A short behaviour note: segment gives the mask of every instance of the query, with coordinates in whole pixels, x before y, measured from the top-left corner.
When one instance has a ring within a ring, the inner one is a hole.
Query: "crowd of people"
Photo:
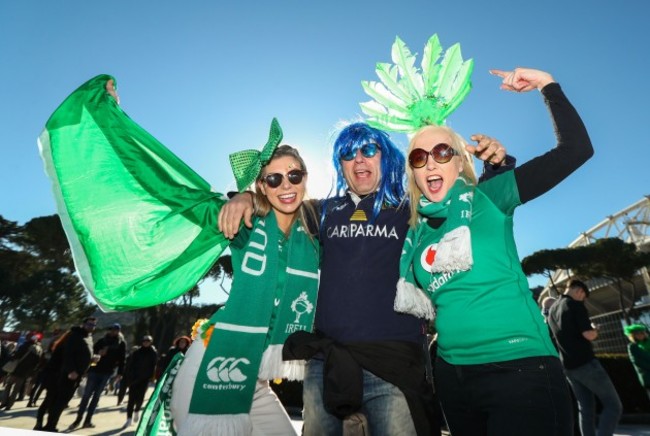
[[[16,401],[27,400],[26,407],[36,409],[34,430],[58,432],[60,416],[76,394],[81,399],[76,409],[76,418],[65,430],[72,431],[78,427],[89,429],[97,427],[92,420],[102,395],[114,395],[118,406],[128,397],[124,410],[126,417],[120,427],[127,428],[137,422],[148,389],[155,380],[156,370],[167,365],[169,361],[167,356],[185,352],[191,341],[186,335],[177,338],[166,353],[158,354],[151,335],[144,335],[138,345],[134,346],[127,353],[127,342],[117,322],[108,327],[105,334],[93,342],[97,319],[91,316],[67,331],[55,332],[42,343],[40,335],[31,334],[18,344],[3,340],[0,355],[4,369],[1,376],[4,389],[0,395],[0,409],[11,410]],[[11,361],[16,364],[5,365]]]

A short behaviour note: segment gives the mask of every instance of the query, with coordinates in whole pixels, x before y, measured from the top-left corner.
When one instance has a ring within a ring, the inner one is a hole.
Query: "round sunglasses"
[[[447,163],[453,158],[451,157],[460,154],[448,144],[444,143],[437,144],[429,151],[420,148],[416,148],[411,151],[408,158],[411,168],[423,168],[427,163],[429,155],[438,163]]]
[[[272,188],[276,188],[280,186],[284,178],[284,175],[280,173],[270,173],[262,177],[262,181],[268,186]],[[306,172],[302,170],[296,169],[289,171],[286,175],[289,182],[294,185],[297,185],[301,183]]]
[[[360,150],[363,157],[367,158],[371,158],[376,155],[380,148],[379,144],[373,143],[369,143],[361,145],[360,147],[350,146],[346,151],[342,150],[340,154],[340,157],[342,160],[349,161],[353,160],[356,156],[358,150]]]

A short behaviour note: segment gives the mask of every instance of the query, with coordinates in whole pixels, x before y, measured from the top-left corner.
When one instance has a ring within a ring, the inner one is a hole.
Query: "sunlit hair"
[[[472,157],[465,149],[466,143],[462,137],[452,129],[446,126],[432,126],[426,126],[418,130],[410,140],[407,155],[415,148],[415,144],[419,137],[423,134],[430,131],[437,132],[445,132],[451,139],[451,144],[449,144],[458,154],[447,164],[451,164],[456,159],[461,159],[462,165],[462,169],[460,173],[470,184],[477,185],[477,177]],[[406,170],[408,182],[407,181],[408,196],[410,204],[410,212],[409,226],[416,227],[418,220],[417,206],[422,193],[416,184],[412,168],[408,164]],[[427,159],[433,159],[430,155]]]
[[[317,214],[312,202],[307,201],[307,191],[305,187],[305,196],[300,207],[299,207],[297,216],[306,232],[311,236],[315,234],[318,223]],[[262,178],[266,175],[265,166],[260,172],[256,181],[254,195],[255,195],[256,215],[262,217],[266,216],[272,210],[272,206],[267,197],[257,185],[262,183]],[[299,168],[307,174],[307,168],[304,161],[300,155],[297,149],[285,144],[278,147],[273,154],[269,163],[276,159],[284,157],[290,157],[297,161]]]
[[[381,176],[377,194],[374,202],[371,222],[375,220],[383,206],[398,207],[405,199],[404,179],[405,159],[403,154],[391,140],[387,133],[361,122],[357,122],[347,126],[341,130],[333,144],[333,163],[337,174],[336,187],[336,196],[344,196],[349,187],[343,173],[340,156],[347,153],[351,150],[355,153],[362,145],[369,143],[375,143],[379,145],[381,158],[380,164]],[[323,207],[323,213],[328,208]]]

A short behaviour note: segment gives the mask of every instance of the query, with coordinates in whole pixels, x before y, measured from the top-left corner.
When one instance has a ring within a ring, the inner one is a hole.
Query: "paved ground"
[[[134,424],[129,427],[124,427],[126,419],[126,397],[122,405],[117,406],[116,395],[102,395],[96,411],[93,416],[93,423],[97,426],[92,429],[86,429],[78,428],[72,431],[67,430],[68,426],[74,421],[81,397],[75,395],[68,407],[63,413],[59,422],[58,428],[61,433],[68,433],[78,435],[84,435],[107,436],[112,435],[133,436],[138,425]],[[27,400],[15,403],[10,411],[0,410],[0,436],[21,435],[48,435],[49,433],[32,430],[35,424],[37,408],[26,408]],[[292,417],[296,429],[299,433],[303,423],[299,416]],[[149,388],[148,395],[154,390]]]
[[[65,410],[59,422],[58,428],[61,432],[79,435],[86,435],[107,436],[112,435],[131,436],[135,434],[136,426],[135,424],[127,428],[123,426],[126,420],[126,406],[124,402],[120,407],[116,405],[116,397],[112,395],[103,395],[93,418],[96,429],[83,429],[79,428],[70,432],[65,429],[74,421],[80,399],[77,395],[71,400],[69,408]],[[48,433],[33,431],[35,423],[36,408],[26,408],[26,401],[17,402],[10,411],[0,410],[0,435],[4,436],[39,435],[47,435]],[[626,417],[625,422],[617,427],[616,436],[650,436],[650,425],[647,417],[639,418],[641,417]],[[302,425],[299,415],[292,418],[296,429],[299,433]],[[147,393],[152,393],[151,387]]]

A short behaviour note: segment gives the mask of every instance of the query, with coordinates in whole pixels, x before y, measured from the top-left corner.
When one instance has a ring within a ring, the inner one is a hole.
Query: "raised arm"
[[[593,148],[587,131],[579,115],[562,91],[560,85],[556,83],[551,75],[543,71],[524,68],[518,68],[512,71],[491,70],[491,73],[502,78],[501,89],[517,92],[525,92],[537,89],[541,92],[549,109],[553,121],[557,144],[555,148],[527,162],[514,170],[519,193],[520,200],[523,204],[543,194],[558,184],[577,169],[593,155]]]

